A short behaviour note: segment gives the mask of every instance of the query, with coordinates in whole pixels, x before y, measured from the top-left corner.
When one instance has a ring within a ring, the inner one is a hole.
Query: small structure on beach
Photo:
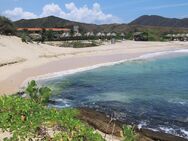
[[[125,41],[125,33],[121,33],[120,35],[123,41],[124,39]]]
[[[148,33],[144,32],[135,32],[133,35],[133,39],[136,41],[148,41]]]
[[[37,41],[41,40],[42,38],[42,36],[40,34],[36,33],[33,33],[29,34],[29,36],[32,40]]]
[[[88,32],[83,35],[87,37],[92,37],[96,35],[92,32]]]
[[[170,41],[188,41],[188,34],[184,33],[180,34],[182,33],[177,33],[179,34],[169,34],[165,35],[165,38]]]

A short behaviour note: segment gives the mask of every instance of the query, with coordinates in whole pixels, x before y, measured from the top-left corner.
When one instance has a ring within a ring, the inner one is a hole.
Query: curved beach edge
[[[93,65],[86,67],[82,67],[80,68],[67,70],[44,74],[45,75],[39,75],[34,77],[30,77],[25,80],[20,87],[21,91],[27,85],[29,81],[34,80],[38,81],[41,80],[48,80],[64,76],[70,75],[81,72],[88,71],[94,69],[98,69],[96,68],[111,66],[123,63],[130,61],[145,60],[153,58],[157,58],[158,57],[176,53],[180,54],[184,53],[188,54],[188,49],[176,49],[178,50],[163,51],[152,53],[147,53],[143,55],[138,56],[138,57],[127,59],[123,59],[119,61],[110,62],[106,63],[104,63]]]

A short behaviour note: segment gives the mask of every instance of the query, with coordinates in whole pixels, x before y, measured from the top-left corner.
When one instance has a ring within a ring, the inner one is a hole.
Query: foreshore
[[[18,91],[25,80],[39,76],[53,73],[58,72],[72,70],[106,63],[119,61],[138,57],[144,55],[152,53],[161,52],[165,52],[177,50],[188,49],[188,42],[142,42],[126,41],[118,42],[115,44],[106,44],[98,47],[86,48],[70,48],[56,47],[43,44],[29,43],[30,44],[22,43],[20,38],[12,37],[0,36],[0,64],[4,64],[0,66],[0,95],[9,95],[14,93]]]

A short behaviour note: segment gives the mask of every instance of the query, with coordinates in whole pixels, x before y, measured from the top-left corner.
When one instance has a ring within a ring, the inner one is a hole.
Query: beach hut
[[[135,32],[133,35],[134,40],[137,41],[148,41],[148,33],[144,32]]]

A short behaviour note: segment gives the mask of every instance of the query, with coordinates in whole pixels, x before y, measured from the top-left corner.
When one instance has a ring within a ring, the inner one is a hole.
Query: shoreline
[[[62,72],[66,74],[71,74],[78,71],[87,70],[104,66],[111,65],[124,62],[130,60],[139,59],[139,57],[154,54],[157,56],[158,54],[172,52],[181,50],[180,52],[188,49],[188,44],[183,42],[184,43],[176,42],[142,42],[126,41],[120,42],[116,44],[104,45],[98,47],[92,48],[79,48],[77,49],[56,47],[43,44],[38,45],[34,44],[25,44],[21,42],[19,38],[13,37],[3,37],[2,41],[7,43],[7,45],[3,44],[3,48],[0,48],[0,56],[2,52],[3,60],[9,61],[5,58],[11,58],[11,55],[19,55],[20,58],[24,58],[26,60],[23,62],[5,66],[0,68],[1,73],[0,76],[0,95],[10,95],[15,93],[19,91],[24,82],[26,83],[26,81],[43,76],[57,75],[61,75]],[[10,52],[12,48],[15,49],[19,48],[19,51],[14,53]],[[41,57],[45,55],[47,56],[51,55],[53,56],[49,58]],[[10,39],[14,41],[10,45]],[[5,45],[8,48],[4,48]],[[9,49],[4,51],[3,49]],[[30,53],[32,49],[33,53]]]
[[[72,67],[74,66],[67,66],[67,68],[61,70],[56,68],[49,71],[49,73],[46,73],[46,68],[48,68],[48,64],[50,66],[56,66],[56,62],[58,66],[58,64],[60,64],[65,61],[71,59],[69,58],[64,59],[66,60],[61,60],[49,62],[40,66],[28,69],[25,69],[27,73],[26,74],[27,76],[31,75],[31,77],[24,76],[23,73],[23,72],[15,74],[18,81],[14,82],[16,83],[19,82],[19,85],[16,85],[16,88],[10,89],[8,89],[8,92],[12,94],[22,90],[29,81],[34,80],[42,80],[51,79],[64,76],[66,75],[70,75],[81,72],[99,68],[102,67],[112,66],[115,65],[127,62],[128,61],[132,61],[143,60],[151,58],[156,58],[162,56],[180,53],[188,53],[188,48],[186,49],[187,48],[183,49],[179,49],[155,52],[153,52],[142,54],[136,54],[125,57],[121,54],[116,56],[115,57],[114,59],[112,54],[112,59],[111,58],[109,62],[108,60],[111,56],[111,55],[105,56],[98,56],[99,57],[106,58],[108,59],[103,62],[105,63],[97,62],[99,61],[92,63],[87,63],[87,61],[86,62],[86,66],[84,63],[83,67],[78,67],[76,66],[73,70]],[[10,83],[11,76],[8,79],[3,81],[4,84],[6,84]],[[85,58],[87,57],[91,58],[95,58],[96,56],[85,56],[81,59],[88,60]],[[23,78],[20,81],[19,77]],[[0,89],[0,93],[2,90],[3,89]],[[36,70],[36,76],[35,73],[34,73]],[[2,84],[1,81],[0,84]],[[7,91],[7,89],[4,90]],[[58,71],[55,70],[57,69]]]
[[[28,78],[22,83],[21,88],[26,86],[29,81],[34,80],[38,81],[39,80],[45,80],[52,79],[69,75],[72,75],[81,72],[88,71],[94,69],[116,65],[124,63],[131,61],[147,60],[148,59],[156,58],[167,55],[175,54],[184,53],[188,54],[188,49],[180,49],[182,50],[177,49],[179,50],[166,51],[160,52],[148,53],[134,58],[124,59],[117,61],[111,62],[101,63],[94,65],[83,67],[78,68],[74,69],[66,70],[55,72],[50,73],[42,75],[40,75],[33,77]]]

